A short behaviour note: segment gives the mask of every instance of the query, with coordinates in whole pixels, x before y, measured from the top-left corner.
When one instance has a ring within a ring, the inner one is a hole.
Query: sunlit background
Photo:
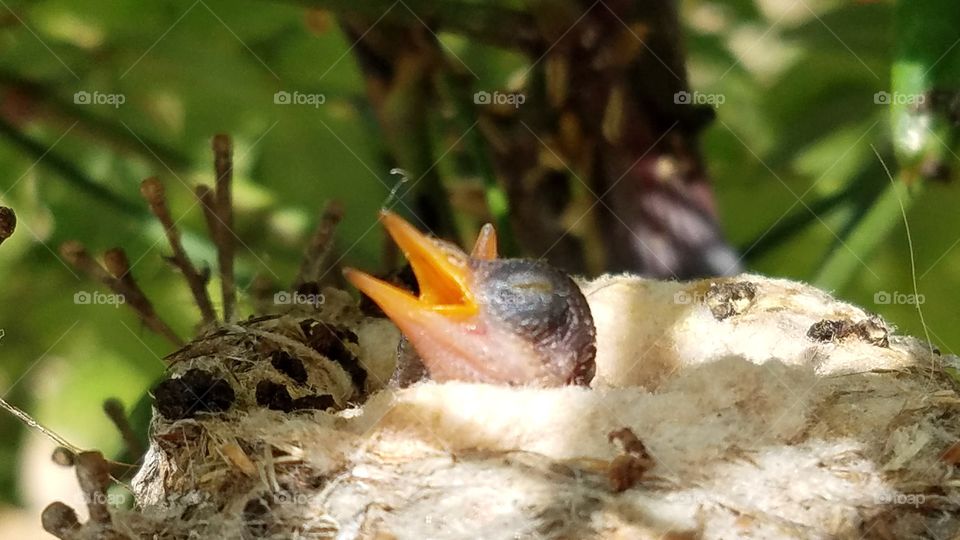
[[[74,294],[103,290],[58,258],[58,245],[79,238],[96,254],[115,246],[126,247],[139,282],[180,335],[188,335],[197,318],[187,289],[163,258],[170,250],[139,196],[139,180],[155,174],[165,183],[188,250],[199,262],[215,267],[216,257],[191,191],[196,182],[212,183],[211,136],[223,132],[234,137],[239,283],[245,289],[257,275],[281,285],[293,280],[307,238],[325,201],[339,199],[347,210],[336,237],[344,262],[373,269],[382,263],[382,238],[375,215],[399,177],[389,173],[386,150],[349,40],[331,13],[270,1],[1,0],[0,15],[0,204],[17,209],[18,232],[0,248],[0,394],[75,444],[116,454],[121,439],[102,412],[103,400],[116,396],[131,410],[161,374],[170,345],[144,330],[134,315],[121,306],[76,304]],[[905,206],[913,250],[898,205],[873,213],[891,184],[873,147],[895,172],[888,104],[877,93],[891,91],[895,15],[892,3],[821,0],[693,1],[681,2],[691,88],[714,105],[716,116],[701,138],[724,232],[751,272],[811,281],[884,316],[904,332],[924,336],[925,331],[913,301],[915,277],[929,337],[944,353],[960,348],[955,292],[960,284],[960,192],[954,182],[931,182]],[[0,419],[0,537],[39,537],[39,510],[72,485],[72,472],[49,464],[50,443],[5,414]],[[522,88],[529,59],[441,33],[444,50],[477,74],[476,88]],[[434,141],[433,155],[448,181],[456,174],[456,137]],[[300,103],[283,103],[277,92],[299,93]],[[956,167],[957,156],[944,140],[948,165]],[[472,205],[469,192],[453,208]],[[456,179],[471,187],[477,178]]]

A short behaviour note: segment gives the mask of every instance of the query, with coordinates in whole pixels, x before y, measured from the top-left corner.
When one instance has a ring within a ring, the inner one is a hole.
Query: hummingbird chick
[[[380,219],[410,263],[419,285],[419,296],[360,271],[347,268],[344,273],[348,280],[377,304],[408,338],[434,381],[456,380],[517,385],[558,386],[569,384],[588,384],[593,377],[596,351],[596,332],[588,303],[577,285],[568,275],[540,261],[525,259],[497,259],[496,234],[490,224],[484,227],[470,256],[454,245],[423,234],[396,214],[382,210]]]

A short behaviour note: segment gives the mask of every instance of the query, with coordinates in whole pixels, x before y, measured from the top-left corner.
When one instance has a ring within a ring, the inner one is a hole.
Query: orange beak
[[[343,271],[346,279],[380,306],[388,316],[396,321],[413,318],[421,312],[440,313],[453,318],[464,319],[477,314],[477,305],[470,289],[471,273],[466,254],[454,246],[423,234],[396,214],[382,209],[380,218],[388,232],[403,252],[412,267],[420,288],[420,294],[418,298],[410,292],[350,267]]]

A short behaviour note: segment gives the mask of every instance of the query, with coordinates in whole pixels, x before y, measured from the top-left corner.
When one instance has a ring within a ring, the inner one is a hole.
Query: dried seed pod
[[[74,466],[75,462],[75,453],[69,449],[61,446],[54,449],[51,458],[53,462],[61,466],[68,467]]]
[[[41,517],[41,521],[43,529],[52,535],[63,540],[70,538],[81,528],[77,515],[74,509],[64,503],[58,501],[50,504],[43,511]]]
[[[11,208],[4,207],[0,207],[0,244],[12,235],[16,227],[16,216],[14,212]]]

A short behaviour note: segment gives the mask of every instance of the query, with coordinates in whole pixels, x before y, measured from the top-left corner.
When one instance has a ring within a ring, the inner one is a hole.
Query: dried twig
[[[83,245],[75,241],[69,241],[60,246],[60,254],[72,265],[94,279],[102,283],[115,293],[123,296],[125,301],[133,308],[145,325],[153,331],[167,339],[177,346],[182,346],[184,342],[175,333],[155,312],[152,305],[129,275],[129,266],[122,251],[118,249],[111,250],[107,258],[111,272],[91,257]],[[110,273],[116,270],[116,275]]]
[[[182,272],[189,286],[201,313],[202,318],[205,323],[216,321],[216,315],[206,289],[206,279],[191,262],[182,245],[179,232],[171,216],[166,200],[163,184],[155,177],[144,179],[141,185],[141,194],[148,203],[152,212],[162,224],[173,253],[172,261]]]
[[[211,238],[216,244],[216,240],[218,233],[219,225],[217,212],[215,195],[212,188],[208,185],[200,184],[195,187],[195,194],[202,207],[205,220]]]
[[[223,303],[224,321],[231,321],[236,303],[236,292],[234,278],[234,259],[233,216],[231,186],[233,176],[232,143],[229,137],[223,134],[218,134],[213,139],[213,146],[215,170],[215,187],[216,213],[219,223],[216,231],[210,231],[218,248],[218,260],[220,269]]]
[[[278,288],[271,279],[263,275],[258,274],[254,278],[248,291],[249,296],[254,308],[254,312],[259,314],[272,313],[276,310],[276,303],[275,294]]]
[[[105,413],[119,431],[132,460],[136,460],[144,454],[144,449],[133,429],[128,419],[122,403],[117,398],[111,398],[104,401],[103,408]]]
[[[98,523],[107,524],[111,523],[111,516],[109,512],[107,493],[111,481],[109,464],[100,451],[88,451],[77,454],[75,467],[79,484],[88,508],[90,519]]]
[[[75,470],[84,499],[87,506],[90,519],[86,524],[81,524],[74,509],[61,502],[55,502],[47,506],[42,513],[41,520],[44,530],[62,540],[69,540],[79,538],[96,538],[100,540],[129,540],[128,535],[118,532],[114,527],[110,510],[108,490],[111,484],[110,463],[99,451],[79,452],[75,457]]]
[[[331,201],[325,205],[316,228],[305,251],[298,274],[294,283],[295,290],[308,282],[315,282],[319,283],[326,270],[324,264],[328,258],[333,248],[334,233],[343,216],[344,210],[343,205],[338,201]]]
[[[131,272],[128,258],[124,250],[118,247],[107,250],[104,254],[104,264],[108,272],[115,281],[114,289],[124,295],[126,301],[144,320],[158,318],[150,301],[134,279]]]

